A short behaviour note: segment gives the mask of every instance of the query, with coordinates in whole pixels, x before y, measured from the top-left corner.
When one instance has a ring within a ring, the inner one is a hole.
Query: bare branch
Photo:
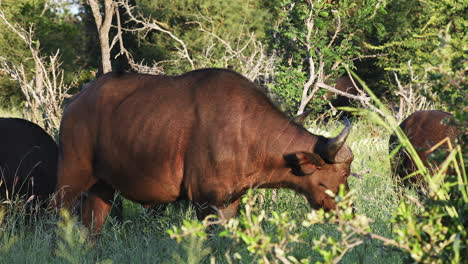
[[[334,42],[338,34],[341,30],[341,18],[337,10],[332,10],[332,12],[336,15],[337,19],[337,24],[336,29],[333,36],[330,41],[327,47],[330,48]]]
[[[333,263],[336,264],[340,263],[341,259],[345,256],[347,252],[355,247],[356,247],[364,243],[364,241],[363,240],[359,240],[355,242],[346,246],[346,248],[341,253],[338,257],[334,258]]]
[[[127,58],[129,64],[132,69],[137,72],[156,75],[164,74],[164,71],[160,63],[155,63],[151,66],[146,65],[142,62],[138,63],[135,62],[130,52],[125,48],[122,33],[123,35],[121,23],[120,14],[118,9],[118,5],[115,5],[115,11],[117,24],[116,29],[117,27],[117,33],[114,37],[112,42],[111,49],[118,41],[119,45],[119,53],[114,57],[116,58],[123,55]]]
[[[369,102],[370,102],[370,97],[368,97],[364,95],[355,95],[345,92],[339,90],[333,87],[321,82],[317,83],[317,85],[318,87],[326,89],[332,92],[348,98],[355,100],[357,100],[366,104]]]
[[[100,31],[105,32],[109,32],[112,21],[112,19],[114,11],[114,4],[112,0],[106,0],[104,1],[105,7],[105,15],[104,22],[101,26]]]
[[[298,110],[296,114],[298,115],[303,113],[306,106],[311,99],[318,90],[318,86],[314,85],[314,89],[309,93],[310,88],[314,83],[318,74],[315,71],[315,63],[311,54],[312,48],[310,44],[311,35],[314,29],[313,5],[313,3],[309,1],[310,8],[308,17],[306,20],[307,33],[304,45],[305,44],[307,52],[307,59],[309,67],[309,77],[306,83],[304,83],[303,88],[300,105]]]
[[[197,15],[197,21],[193,21],[186,23],[197,25],[202,35],[207,36],[208,42],[205,48],[195,50],[192,55],[187,44],[168,28],[168,26],[154,19],[145,18],[130,5],[127,0],[121,0],[116,3],[122,6],[129,17],[128,21],[134,22],[138,26],[135,28],[125,28],[120,25],[120,18],[118,13],[116,13],[117,20],[118,38],[122,38],[119,29],[130,32],[142,33],[143,37],[149,32],[155,30],[165,34],[174,40],[174,45],[177,52],[176,59],[157,62],[150,66],[135,63],[132,58],[130,53],[121,45],[120,49],[122,53],[126,55],[132,68],[139,72],[147,72],[152,70],[152,67],[157,67],[158,74],[163,72],[161,65],[172,64],[179,65],[188,61],[191,69],[207,67],[212,67],[215,63],[219,66],[226,68],[231,68],[241,73],[252,81],[258,81],[258,79],[265,81],[272,79],[275,58],[274,54],[269,54],[261,42],[257,40],[254,34],[250,33],[240,35],[233,40],[228,40],[219,35],[215,31],[215,23],[212,19],[201,14]],[[118,43],[123,43],[120,39]]]
[[[352,61],[365,59],[368,58],[374,58],[387,56],[389,54],[382,53],[378,53],[380,54],[366,55],[361,55],[357,57],[351,59]]]
[[[308,76],[308,80],[304,83],[302,93],[300,105],[297,112],[298,115],[302,113],[307,105],[319,89],[321,84],[324,84],[328,78],[330,78],[331,74],[325,74],[324,70],[325,64],[324,58],[321,50],[311,46],[312,36],[318,33],[318,28],[315,28],[314,5],[314,1],[306,1],[309,5],[309,12],[308,16],[305,20],[307,31],[305,39],[302,43],[303,43],[307,52],[306,59],[309,69]],[[336,11],[332,11],[335,13],[336,25],[336,29],[327,46],[328,49],[332,46],[338,35],[341,31],[341,18]],[[338,69],[339,65],[341,65],[341,61],[337,60],[332,66],[330,70],[332,72]],[[315,60],[312,54],[313,51],[315,55]]]
[[[415,78],[412,70],[411,61],[408,61],[408,67],[410,74],[410,79],[408,84],[402,85],[396,73],[397,72],[393,72],[394,76],[398,89],[396,95],[400,97],[399,102],[399,106],[397,114],[396,112],[396,117],[398,121],[401,121],[408,116],[414,112],[420,110],[427,109],[431,109],[434,107],[432,103],[427,100],[423,93],[429,94],[429,87],[424,84],[420,84],[417,78]],[[417,87],[412,87],[414,83]]]
[[[91,7],[92,13],[95,20],[96,25],[98,30],[99,31],[102,25],[102,17],[101,15],[98,1],[94,0],[87,0],[88,5]]]
[[[20,88],[26,99],[25,106],[28,119],[38,124],[42,124],[50,134],[55,134],[58,130],[59,125],[62,113],[61,107],[64,99],[70,96],[66,93],[73,84],[67,85],[64,82],[64,77],[63,70],[60,69],[59,54],[58,50],[54,55],[47,57],[41,56],[39,50],[39,44],[33,40],[33,31],[31,27],[28,32],[18,25],[12,25],[6,18],[3,12],[0,9],[0,20],[8,26],[15,34],[19,36],[28,47],[31,53],[31,57],[34,62],[34,76],[30,77],[27,73],[32,70],[26,70],[23,64],[16,65],[6,58],[0,55],[0,70],[8,74],[12,80],[17,81]]]
[[[252,33],[248,34],[249,38],[237,38],[235,42],[230,42],[224,39],[215,33],[214,33],[213,29],[209,30],[199,21],[193,21],[188,23],[198,25],[201,32],[210,36],[213,43],[205,49],[204,54],[206,58],[211,59],[212,55],[211,50],[216,46],[223,48],[225,51],[225,55],[221,58],[224,62],[224,67],[229,67],[230,61],[235,61],[241,68],[236,69],[252,81],[256,80],[261,75],[268,75],[267,72],[272,71],[274,63],[274,55],[267,55],[267,53],[261,42],[256,40],[255,35]],[[212,28],[214,28],[212,19],[199,15],[199,16],[203,21],[207,21]]]
[[[145,18],[139,13],[136,17],[131,10],[135,7],[130,6],[127,0],[121,0],[116,2],[125,9],[129,17],[129,20],[135,23],[140,25],[141,27],[133,29],[123,29],[129,31],[135,31],[139,32],[144,31],[155,30],[164,33],[168,35],[180,45],[180,47],[176,47],[182,55],[190,64],[192,69],[195,69],[194,63],[189,53],[186,45],[184,41],[179,38],[170,31],[165,29],[160,26],[161,23],[155,20]]]

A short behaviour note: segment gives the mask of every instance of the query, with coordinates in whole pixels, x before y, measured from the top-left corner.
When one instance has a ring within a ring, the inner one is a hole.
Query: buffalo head
[[[329,190],[336,194],[341,184],[345,185],[346,189],[348,189],[347,179],[350,174],[350,167],[353,159],[353,155],[350,149],[345,143],[350,131],[351,127],[349,120],[345,118],[346,125],[339,135],[333,138],[328,138],[319,136],[313,152],[298,152],[284,155],[286,166],[290,169],[289,173],[293,174],[298,180],[298,184],[294,188],[305,195],[312,208],[323,208],[326,210],[334,209],[335,205],[334,198],[329,196],[325,191]]]

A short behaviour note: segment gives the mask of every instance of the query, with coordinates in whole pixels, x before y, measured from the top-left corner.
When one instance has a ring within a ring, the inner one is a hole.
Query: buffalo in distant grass
[[[449,124],[451,114],[442,111],[432,110],[426,110],[424,111],[418,111],[412,114],[401,123],[400,127],[406,135],[411,143],[414,147],[425,166],[432,169],[438,167],[440,161],[445,157],[448,150],[448,141],[450,141],[453,145],[458,134],[456,127]],[[404,148],[400,148],[392,160],[392,167],[394,174],[402,178],[418,170],[413,160],[408,154]],[[395,135],[391,135],[389,144],[391,153],[399,144],[399,141]],[[421,181],[421,175],[415,175],[408,180],[416,184]],[[435,146],[445,140],[445,142],[439,146]],[[430,157],[439,157],[435,160]]]
[[[170,203],[178,200],[187,199],[195,203],[197,216],[200,220],[212,213],[228,218],[235,215],[242,195],[250,188],[291,188],[304,195],[313,208],[333,209],[336,201],[326,193],[326,189],[336,193],[341,183],[346,186],[353,155],[345,141],[350,131],[350,121],[336,138],[329,138],[314,135],[281,113],[253,83],[239,74],[229,70],[219,69],[201,69],[178,76],[159,76],[130,73],[109,73],[96,80],[70,102],[65,111],[61,124],[59,162],[58,166],[57,207],[70,207],[81,192],[89,190],[89,196],[83,207],[83,221],[88,227],[93,223],[94,231],[100,231],[109,211],[114,192],[118,190],[126,198],[146,206]]]
[[[347,94],[354,95],[358,95],[358,91],[355,86],[352,79],[347,75],[343,75],[336,80],[335,86],[334,88],[342,92],[349,93]],[[325,94],[325,98],[334,106],[332,107],[340,107],[347,106],[351,105],[352,101],[353,100],[349,98],[342,95],[337,94],[335,98],[332,97],[336,94],[333,92],[329,91],[329,92]],[[359,89],[360,87],[357,80],[355,80],[356,86],[357,84]]]

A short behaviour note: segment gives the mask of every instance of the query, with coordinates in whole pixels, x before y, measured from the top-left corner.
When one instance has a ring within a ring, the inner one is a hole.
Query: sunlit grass
[[[23,115],[21,111],[17,110],[12,110],[4,109],[0,108],[0,118],[14,117],[17,118],[23,118]]]

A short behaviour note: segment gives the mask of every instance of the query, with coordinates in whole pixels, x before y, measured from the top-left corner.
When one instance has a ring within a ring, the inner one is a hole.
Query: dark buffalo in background
[[[26,200],[32,198],[32,204],[38,202],[42,203],[43,209],[47,207],[49,198],[54,194],[56,188],[57,178],[57,169],[58,149],[56,143],[50,135],[39,126],[27,120],[16,118],[0,118],[0,200],[22,198]],[[120,220],[122,219],[122,203],[118,199],[118,203],[114,205],[113,216]],[[73,206],[78,214],[81,210],[81,203],[77,203]],[[85,193],[79,198],[82,203],[85,200],[87,195]]]
[[[55,192],[56,180],[58,149],[56,144],[52,137],[39,126],[27,120],[15,118],[0,118],[0,178],[2,183],[0,185],[0,200],[11,199],[15,196],[22,197],[28,199],[32,196],[41,201],[45,201]]]
[[[448,144],[444,143],[432,152],[430,149],[443,140],[447,138],[451,141],[453,146],[458,133],[454,126],[449,124],[451,114],[442,111],[434,110],[426,110],[413,113],[399,125],[408,138],[426,167],[433,168],[438,166],[438,162],[430,159],[430,155],[444,154],[444,152],[448,152]],[[418,170],[417,169],[411,157],[406,152],[404,148],[401,148],[391,161],[394,174],[398,175],[402,178]],[[391,153],[399,144],[396,135],[391,135],[389,144]],[[416,175],[410,178],[410,181],[416,183],[422,180],[421,175]]]
[[[146,206],[152,206],[187,199],[195,203],[198,218],[202,219],[215,211],[222,217],[230,218],[236,214],[240,197],[250,188],[291,188],[304,195],[313,208],[334,209],[335,200],[326,194],[327,189],[337,193],[340,183],[346,186],[353,155],[345,141],[350,131],[349,121],[338,136],[334,138],[313,135],[300,125],[287,119],[252,82],[235,72],[221,69],[204,69],[194,71],[178,76],[159,76],[129,73],[109,73],[98,79],[73,99],[66,109],[61,123],[57,189],[60,193],[57,197],[56,206],[69,208],[82,191],[90,190],[83,211],[83,223],[89,227],[93,223],[94,231],[100,231],[110,208],[110,202],[116,189],[126,198]]]
[[[335,87],[337,90],[348,93],[352,95],[357,95],[358,91],[355,86],[349,75],[343,75],[336,80]],[[330,91],[326,94],[325,93],[325,98],[335,107],[349,106],[352,102],[354,100],[338,94],[337,93],[335,98],[332,97],[336,94]],[[360,87],[357,80],[355,80],[356,86],[357,84],[360,89]]]

